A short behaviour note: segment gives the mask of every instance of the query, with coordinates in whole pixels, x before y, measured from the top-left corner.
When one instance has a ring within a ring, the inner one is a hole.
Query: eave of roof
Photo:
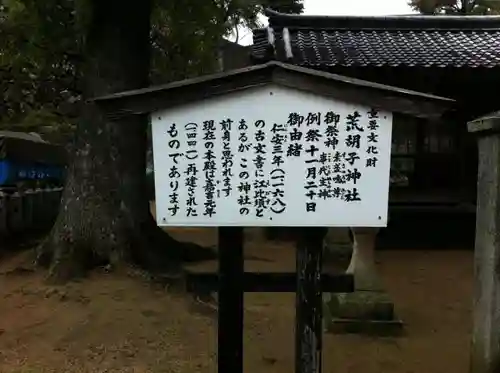
[[[270,9],[266,9],[265,14],[268,18],[270,27],[285,27],[317,29],[377,30],[457,30],[464,31],[469,30],[473,31],[486,30],[500,30],[500,15],[482,16],[438,15],[417,15],[363,16],[337,16],[303,15],[285,14],[274,11]]]
[[[43,139],[42,139],[40,135],[36,134],[30,133],[11,131],[0,131],[0,138],[13,138],[22,140],[35,142],[42,143],[48,143]]]

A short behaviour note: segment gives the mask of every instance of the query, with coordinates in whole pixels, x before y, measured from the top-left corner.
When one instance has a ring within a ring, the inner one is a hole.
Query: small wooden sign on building
[[[296,373],[318,373],[321,367],[322,309],[322,291],[349,292],[353,290],[353,275],[329,276],[321,273],[322,237],[325,227],[381,227],[387,224],[392,119],[394,112],[420,117],[439,117],[453,100],[275,62],[141,90],[121,93],[95,99],[111,119],[124,115],[150,115],[153,136],[157,221],[160,226],[196,226],[219,227],[219,271],[217,275],[205,274],[198,276],[203,284],[216,285],[219,305],[219,339],[218,372],[223,373],[242,373],[243,295],[244,291],[296,291]],[[302,227],[297,244],[297,273],[245,273],[243,267],[243,226],[287,226]]]

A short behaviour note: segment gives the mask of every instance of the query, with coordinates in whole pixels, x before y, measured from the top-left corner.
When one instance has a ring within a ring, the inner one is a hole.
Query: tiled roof
[[[267,10],[266,14],[269,18],[269,28],[254,30],[254,43],[252,47],[252,57],[257,61],[275,59],[299,65],[313,67],[345,66],[436,67],[500,67],[500,16],[423,16],[419,15],[378,17],[286,15]]]

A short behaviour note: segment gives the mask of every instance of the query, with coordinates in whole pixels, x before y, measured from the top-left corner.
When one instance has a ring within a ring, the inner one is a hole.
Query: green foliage
[[[487,15],[500,14],[500,2],[496,0],[410,0],[409,5],[415,10],[423,14],[428,14],[473,15]]]
[[[255,29],[258,25],[258,15],[267,7],[286,13],[301,13],[303,9],[303,0],[203,0],[159,0],[153,14],[152,25],[152,49],[153,57],[152,82],[156,83],[181,79],[211,72],[215,69],[217,62],[216,53],[223,36],[228,36],[235,27],[242,26]]]
[[[44,121],[50,122],[49,126],[53,128],[59,124],[63,127],[77,116],[81,93],[84,36],[89,20],[89,0],[0,0],[0,88],[2,103],[0,107],[0,128],[6,128],[14,123],[26,128],[42,125]],[[152,49],[152,83],[156,83],[180,79],[213,71],[217,62],[216,53],[222,37],[227,35],[238,25],[253,27],[257,26],[257,16],[266,6],[282,12],[302,12],[302,0],[157,0],[152,17],[151,43]],[[45,113],[52,113],[48,119]]]
[[[78,73],[81,60],[81,41],[77,38],[81,33],[74,9],[75,2],[71,0],[2,0],[0,7],[0,87],[3,104],[0,108],[1,127],[9,126],[27,121],[33,123],[33,113],[52,113],[60,119],[68,101],[76,102],[78,98]],[[27,117],[31,113],[32,117]]]

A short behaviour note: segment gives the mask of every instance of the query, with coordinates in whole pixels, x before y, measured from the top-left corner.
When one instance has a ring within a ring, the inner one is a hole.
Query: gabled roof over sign
[[[338,66],[379,67],[383,66],[396,67],[482,67],[487,68],[500,67],[500,16],[427,16],[417,15],[376,17],[372,16],[311,16],[282,14],[267,9],[266,14],[269,19],[269,27],[253,30],[252,58],[258,62],[267,61],[272,59],[315,68]]]
[[[343,76],[295,66],[273,61],[268,63],[230,71],[171,83],[166,85],[119,93],[93,99],[94,102],[102,107],[110,118],[116,118],[122,116],[144,114],[226,94],[235,93],[243,90],[272,84],[308,92],[344,101],[358,103],[385,110],[425,118],[439,117],[452,106],[454,100]]]

